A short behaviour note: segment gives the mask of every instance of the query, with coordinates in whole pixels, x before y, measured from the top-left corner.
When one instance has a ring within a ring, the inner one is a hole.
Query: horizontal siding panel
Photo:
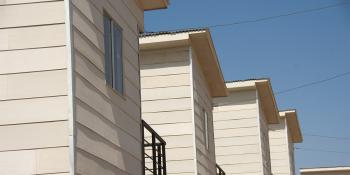
[[[58,1],[56,2],[37,3],[17,5],[7,6],[0,6],[0,15],[2,18],[0,22],[0,28],[16,27],[21,26],[41,25],[45,24],[60,23],[65,23],[64,5],[64,1]]]
[[[193,159],[193,149],[192,147],[189,147],[185,148],[179,148],[167,149],[166,151],[167,161],[178,160],[184,160]]]
[[[225,147],[217,146],[215,151],[217,156],[224,155],[234,155],[251,154],[260,154],[260,148],[258,144],[253,144],[251,145],[245,145],[231,146]]]
[[[135,157],[141,157],[140,142],[140,136],[137,138],[135,138],[130,135],[129,135],[124,131],[109,122],[97,117],[92,115],[87,115],[89,116],[77,116],[77,122],[82,125],[78,127],[80,128],[83,137],[86,132],[86,134],[90,134],[100,138],[102,138],[98,140],[102,140],[104,139],[123,149],[128,153],[134,156]],[[141,130],[139,129],[134,129],[139,131]]]
[[[118,111],[114,112],[110,110],[105,110],[102,114],[98,112],[97,111],[81,101],[80,100],[76,100],[76,109],[77,121],[81,121],[81,123],[85,123],[82,121],[87,119],[85,118],[89,118],[94,117],[101,119],[100,120],[120,128],[126,132],[127,133],[134,137],[138,140],[141,140],[141,134],[139,130],[140,124],[135,122],[133,119]],[[116,108],[110,107],[114,110]]]
[[[142,102],[142,109],[144,113],[151,112],[166,111],[181,110],[190,109],[191,107],[191,98],[182,98],[180,99],[172,99],[164,100],[150,101]]]
[[[74,39],[74,46],[78,53],[76,56],[83,57],[85,58],[101,72],[104,74],[104,56],[103,52],[99,49],[87,39],[79,32],[77,30],[73,30],[74,36],[77,39]],[[132,82],[132,84],[138,88],[140,87],[140,82],[138,66],[137,61],[133,63],[130,62],[130,57],[125,56],[123,57],[124,61],[123,63],[124,65],[124,78],[131,82]],[[123,55],[127,55],[129,51],[128,52],[127,46],[124,46]],[[133,53],[128,55],[133,55],[135,51],[131,51]],[[138,58],[136,54],[134,57]]]
[[[62,47],[44,48],[38,49],[20,50],[10,51],[6,51],[0,52],[0,74],[6,74],[26,72],[39,71],[49,70],[56,69],[62,69],[67,67],[67,48],[63,46]]]
[[[189,86],[190,84],[190,75],[188,74],[179,74],[175,75],[160,76],[152,77],[143,77],[141,80],[141,86],[143,89],[148,88],[155,88],[177,86]]]
[[[59,122],[40,123],[32,124],[15,125],[5,126],[0,126],[0,137],[2,141],[2,144],[0,144],[0,151],[9,150],[31,149],[38,148],[50,147],[63,146],[68,146],[68,121],[61,121]]]
[[[194,166],[195,168],[194,161],[195,160],[183,160],[181,161],[167,161],[167,173],[185,173],[194,172]]]
[[[0,41],[0,51],[3,50],[24,49],[31,48],[44,47],[61,46],[66,44],[65,28],[65,24],[61,24],[57,25],[38,26],[34,27],[17,28],[5,29],[0,29],[0,38],[3,38]]]
[[[107,86],[104,73],[100,71],[90,62],[84,58],[79,55],[76,55],[76,64],[75,68],[79,75],[83,77],[83,79],[84,79],[89,82],[97,89],[116,104],[120,104],[125,103],[125,99],[130,101],[131,99],[136,105],[141,106],[139,90],[134,87],[130,83],[128,80],[125,80],[124,83],[125,88],[124,93],[125,93],[124,98],[120,98],[120,95],[115,94],[115,90]]]
[[[260,162],[260,158],[261,159],[259,154],[246,154],[244,155],[235,155],[221,156],[217,156],[217,161],[221,164],[229,165],[230,164],[236,164],[251,163],[255,163]]]
[[[67,147],[63,147],[61,148],[56,148],[42,149],[36,150],[36,173],[39,174],[48,174],[65,172],[69,172],[70,168],[69,152],[69,148]]]
[[[218,121],[233,120],[243,119],[248,118],[257,117],[258,115],[256,107],[251,109],[239,110],[232,111],[216,112],[213,113],[215,114],[214,121]],[[215,112],[215,109],[214,110]]]
[[[121,110],[136,121],[140,121],[140,110],[134,110],[140,108],[136,104],[129,100],[122,101],[122,97],[117,97],[115,98],[119,98],[120,103],[116,104],[117,100],[112,101],[108,98],[102,93],[100,92],[92,85],[85,80],[78,76],[75,77],[76,87],[75,85],[76,97],[78,98],[87,104],[88,104],[101,113],[104,113],[101,111],[105,110],[114,111],[119,111]],[[114,109],[114,108],[118,108],[119,109]]]
[[[234,111],[239,111],[244,110],[242,111],[248,110],[252,110],[257,109],[256,103],[255,100],[250,103],[245,104],[229,105],[217,106],[217,104],[215,104],[215,107],[213,112],[217,112]]]
[[[43,3],[50,1],[58,1],[56,0],[8,0],[4,1],[0,1],[0,5],[12,5],[17,4],[32,3],[40,3],[45,2]]]
[[[153,125],[151,126],[160,136],[165,137],[163,136],[178,135],[183,135],[192,134],[193,132],[193,127],[192,123],[177,123],[175,124],[169,124]]]
[[[77,128],[77,132],[76,136],[77,140],[76,146],[81,149],[97,157],[122,170],[131,174],[139,174],[141,170],[141,157],[135,158],[131,154],[126,152],[118,147],[112,144],[108,141],[104,139],[82,126],[78,125]],[[120,142],[124,142],[126,144],[130,147],[130,142],[127,140],[122,140],[120,137],[115,139],[121,139]],[[139,148],[140,144],[134,146]]]
[[[155,100],[169,99],[174,98],[178,98],[191,97],[191,91],[190,86],[179,86],[177,87],[158,88],[150,89],[143,89],[142,92],[142,101]]]
[[[16,99],[25,98],[43,97],[48,96],[67,95],[67,74],[66,70],[56,70],[58,71],[53,71],[39,72],[20,74],[0,75],[0,100]]]
[[[95,174],[114,175],[130,175],[130,174],[101,159],[97,157],[82,150],[78,149],[76,152],[76,173],[81,174]],[[137,173],[141,175],[141,170]],[[132,164],[131,164],[127,164],[125,165],[132,166]]]
[[[35,150],[24,150],[22,151],[18,151],[0,152],[0,174],[7,175],[13,175],[18,174],[16,175],[35,174],[36,172],[36,155]]]
[[[183,74],[190,73],[190,71],[189,62],[182,61],[184,62],[175,62],[171,63],[155,64],[145,65],[141,65],[141,77],[160,76],[162,76],[170,74]]]
[[[179,111],[171,111],[167,112],[149,113],[144,113],[142,114],[142,118],[149,124],[157,124],[176,123],[181,123],[192,122],[192,111],[190,110],[183,110]]]
[[[68,120],[68,101],[67,96],[60,96],[58,97],[37,98],[31,99],[26,99],[6,101],[0,101],[0,108],[1,114],[0,121],[0,125],[4,125],[24,123],[39,122],[53,121],[62,120]]]
[[[140,56],[140,62],[143,68],[147,69],[150,68],[154,69],[156,67],[165,67],[167,66],[162,66],[163,64],[167,65],[173,63],[175,63],[173,65],[181,64],[185,63],[189,64],[189,48],[187,47],[178,47],[176,48],[171,48],[167,49],[155,50],[141,51]]]
[[[216,146],[222,146],[239,145],[256,144],[259,142],[259,137],[257,136],[248,136],[244,137],[234,137],[218,139],[214,140],[216,141]]]
[[[190,135],[171,136],[162,136],[162,137],[166,142],[167,143],[166,148],[173,148],[188,147],[192,147],[193,145],[193,138],[192,134],[188,134]]]
[[[258,126],[258,122],[256,118],[250,118],[248,119],[234,120],[220,121],[216,121],[214,125],[215,129],[228,129],[237,128],[250,127],[254,127]]]
[[[224,170],[227,174],[252,174],[250,173],[258,174],[262,174],[262,165],[259,163],[250,163],[248,164],[227,165],[220,165]]]
[[[243,128],[229,129],[219,130],[215,130],[215,138],[235,137],[244,136],[259,135],[258,128],[256,127],[251,127],[249,128]]]

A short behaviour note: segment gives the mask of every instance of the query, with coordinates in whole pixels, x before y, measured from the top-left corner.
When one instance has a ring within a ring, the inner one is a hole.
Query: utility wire
[[[322,135],[310,134],[305,133],[302,135],[315,137],[326,138],[339,140],[343,140],[350,141],[350,138],[345,137],[341,137],[327,136]]]
[[[336,7],[341,6],[349,5],[350,3],[350,2],[347,2],[343,3],[339,3],[331,5],[321,7],[310,9],[302,10],[279,15],[271,16],[264,17],[250,20],[244,20],[230,23],[222,24],[210,25],[206,27],[210,28],[223,27],[237,25],[251,23],[259,22],[269,20],[285,17],[294,15],[298,15],[308,13],[319,11],[327,9]]]
[[[287,93],[300,89],[312,86],[319,84],[325,83],[330,81],[336,79],[349,75],[350,75],[350,71],[347,72],[338,74],[337,74],[331,77],[320,80],[314,81],[307,83],[291,88],[275,92],[274,95],[276,96]],[[240,102],[249,102],[257,99],[255,98],[251,98],[249,99],[245,99],[237,101],[233,102],[235,103]],[[233,103],[228,102],[230,103],[220,103],[220,105],[228,105]],[[217,106],[216,104],[215,106]]]
[[[350,152],[335,151],[327,150],[320,149],[306,148],[297,147],[295,148],[296,150],[307,151],[322,152],[334,153],[343,154],[350,154]]]
[[[311,86],[318,84],[319,84],[330,81],[334,79],[335,79],[345,76],[350,75],[350,71],[348,72],[347,72],[335,75],[331,77],[324,79],[308,83],[292,88],[276,92],[275,94],[277,95],[290,92],[291,91],[292,91],[303,88]]]
[[[266,21],[279,18],[302,14],[315,12],[317,11],[321,11],[326,9],[333,8],[341,6],[349,5],[350,3],[350,2],[345,2],[343,3],[339,3],[331,5],[325,6],[309,9],[296,11],[278,15],[263,17],[254,19],[237,21],[236,22],[220,24],[209,25],[196,28],[213,28],[226,27],[244,24],[253,23],[259,22]],[[184,28],[180,29],[177,29],[167,30],[167,32],[175,31],[180,30],[184,30]],[[151,31],[146,31],[151,33],[153,32]]]

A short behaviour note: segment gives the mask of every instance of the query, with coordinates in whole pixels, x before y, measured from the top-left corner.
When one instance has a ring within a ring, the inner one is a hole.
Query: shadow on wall
[[[119,15],[116,9],[120,7],[120,1],[102,0],[73,0],[73,32],[75,71],[75,86],[76,112],[76,165],[77,173],[94,174],[142,174],[141,155],[141,128],[140,93],[136,94],[139,83],[135,84],[124,77],[125,93],[124,97],[120,96],[112,89],[106,85],[104,73],[104,42],[103,19],[103,10],[106,10],[112,18],[116,19],[120,19]],[[130,65],[124,53],[124,72],[139,71]],[[123,44],[123,53],[132,52],[138,52],[134,49],[125,49],[130,46],[124,37]],[[131,28],[125,27],[123,30],[127,32]],[[128,54],[129,55],[138,55],[136,53]],[[140,82],[136,80],[133,82]]]

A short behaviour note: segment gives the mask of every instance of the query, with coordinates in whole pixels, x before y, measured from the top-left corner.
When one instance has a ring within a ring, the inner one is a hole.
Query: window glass
[[[122,28],[116,23],[107,15],[105,15],[104,18],[104,33],[105,55],[105,76],[107,85],[111,86],[112,88],[121,93],[123,93],[123,66],[122,43],[123,38],[122,33]]]

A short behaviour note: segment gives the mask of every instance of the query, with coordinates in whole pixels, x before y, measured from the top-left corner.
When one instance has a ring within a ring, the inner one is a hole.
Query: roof
[[[298,119],[297,112],[295,109],[291,109],[289,110],[280,111],[279,113],[280,117],[286,117],[287,123],[288,128],[290,129],[293,143],[301,143],[303,140],[301,129]]]
[[[193,50],[203,71],[203,73],[206,78],[210,91],[211,97],[220,97],[228,95],[222,72],[220,66],[214,46],[209,29],[205,28],[199,28],[195,29],[189,29],[173,31],[168,31],[147,33],[141,34],[140,43],[140,50],[154,50],[168,48],[184,46],[190,46]]]
[[[262,79],[253,79],[243,80],[229,81],[226,83],[226,87],[227,87],[229,91],[253,90],[257,90],[259,95],[260,101],[265,115],[268,123],[271,124],[275,124],[279,123],[279,116],[278,109],[275,98],[270,81],[270,79],[264,78]]]
[[[139,1],[142,8],[146,11],[151,10],[164,9],[168,7],[169,3],[169,1],[167,0],[137,0]]]
[[[341,166],[337,167],[323,167],[307,168],[302,168],[301,167],[300,172],[304,174],[309,173],[317,173],[334,172],[346,172],[350,173],[350,167],[346,166]]]
[[[149,32],[142,33],[138,36],[140,37],[143,38],[141,37],[146,37],[162,35],[173,35],[181,33],[187,33],[191,32],[202,31],[207,30],[207,28],[189,28],[187,29],[182,29],[169,31],[165,31]]]

